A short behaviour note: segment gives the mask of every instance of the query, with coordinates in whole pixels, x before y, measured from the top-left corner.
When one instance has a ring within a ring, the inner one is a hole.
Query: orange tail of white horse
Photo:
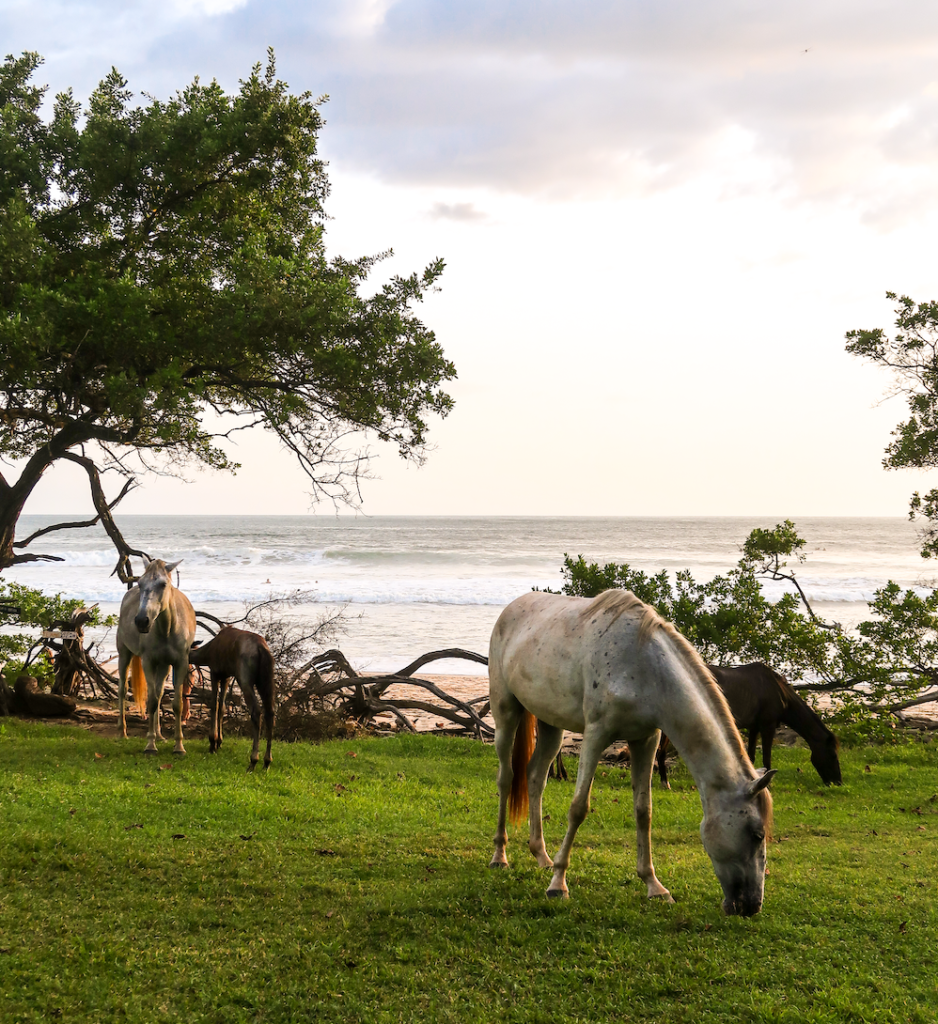
[[[141,657],[134,655],[131,660],[130,670],[133,699],[139,713],[145,716],[148,690],[146,678],[142,666]]]
[[[512,754],[512,785],[509,797],[509,818],[515,824],[524,818],[528,807],[527,767],[535,748],[536,734],[536,719],[530,712],[524,710],[515,736]]]

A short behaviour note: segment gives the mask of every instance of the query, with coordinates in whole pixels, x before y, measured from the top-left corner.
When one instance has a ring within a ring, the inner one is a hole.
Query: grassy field
[[[699,840],[700,804],[685,768],[677,767],[671,793],[655,790],[654,835],[656,871],[678,902],[671,906],[648,902],[635,874],[629,771],[603,767],[594,787],[594,809],[574,848],[569,901],[546,900],[547,873],[538,870],[513,829],[509,871],[488,871],[495,812],[495,752],[479,743],[425,736],[276,746],[271,772],[246,774],[248,741],[233,740],[214,758],[195,740],[186,759],[142,757],[143,741],[103,739],[72,728],[4,721],[0,728],[0,1008],[2,1021],[264,1022],[311,1021],[557,1022],[592,1021],[934,1022],[938,1017],[936,874],[938,863],[938,745],[919,744],[845,750],[843,788],[821,788],[803,750],[776,748],[775,826],[763,914],[746,921],[721,915],[720,890]],[[573,785],[550,782],[546,798],[548,846],[558,846]]]

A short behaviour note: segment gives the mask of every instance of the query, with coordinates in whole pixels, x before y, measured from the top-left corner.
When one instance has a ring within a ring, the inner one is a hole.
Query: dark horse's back
[[[738,728],[748,730],[759,727],[760,722],[767,720],[781,721],[792,699],[800,700],[785,678],[763,663],[755,662],[746,665],[726,667],[712,665],[708,666],[726,698]]]
[[[763,663],[756,662],[747,665],[731,667],[709,666],[726,698],[738,727],[750,733],[750,757],[754,756],[756,735],[761,734],[763,742],[763,761],[768,767],[773,737],[779,724],[786,725],[807,741],[812,752],[810,760],[826,785],[842,783],[842,777],[837,752],[838,744],[836,738],[810,706],[802,699],[783,676]]]

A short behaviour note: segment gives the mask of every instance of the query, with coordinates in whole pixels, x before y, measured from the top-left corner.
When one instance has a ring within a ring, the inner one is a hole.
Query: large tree
[[[327,257],[323,232],[328,181],[316,149],[321,116],[310,94],[293,95],[276,76],[272,53],[230,96],[216,83],[195,82],[172,98],[136,105],[122,75],[112,69],[83,110],[70,91],[57,95],[50,116],[43,118],[44,89],[31,83],[41,58],[27,53],[7,58],[0,72],[0,455],[16,462],[16,479],[0,476],[0,568],[42,556],[19,552],[13,538],[20,513],[43,474],[60,459],[76,462],[88,472],[96,507],[121,551],[120,574],[129,575],[128,553],[109,512],[141,467],[194,464],[234,468],[218,442],[232,430],[258,425],[273,432],[298,459],[319,497],[354,498],[363,458],[341,442],[350,431],[369,430],[409,457],[421,458],[430,413],[445,415],[452,401],[441,387],[456,371],[412,308],[442,273],[442,261],[363,296],[362,285],[380,256],[351,260]],[[116,499],[106,500],[100,473],[110,467],[127,478]]]
[[[905,396],[909,417],[894,428],[892,441],[886,448],[883,465],[889,469],[938,467],[938,301],[917,303],[910,298],[887,291],[887,298],[895,302],[895,332],[891,337],[881,328],[852,330],[847,333],[847,351],[872,361],[890,370],[893,376],[892,394]],[[910,501],[910,517],[924,516],[927,524],[923,533],[922,555],[927,558],[938,555],[938,489],[932,489],[925,495],[915,492]]]

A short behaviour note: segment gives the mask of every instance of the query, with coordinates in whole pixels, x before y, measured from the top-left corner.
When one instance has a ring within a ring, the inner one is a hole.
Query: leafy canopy
[[[456,371],[411,307],[436,283],[444,265],[437,259],[421,273],[395,278],[369,296],[360,289],[380,256],[351,260],[327,257],[323,231],[328,182],[316,145],[322,117],[310,94],[293,95],[277,77],[272,52],[264,72],[258,64],[234,95],[197,80],[168,100],[134,105],[125,79],[113,69],[82,109],[69,90],[56,97],[50,120],[42,119],[43,90],[30,82],[41,58],[29,53],[7,58],[0,71],[0,455],[31,460],[26,469],[36,477],[63,452],[86,442],[234,469],[217,442],[229,427],[262,424],[294,452],[319,493],[346,498],[360,464],[337,443],[351,429],[373,430],[407,456],[421,457],[429,414],[445,415],[453,403],[441,387]],[[223,427],[205,427],[208,411],[221,415]]]
[[[892,393],[905,395],[910,415],[894,429],[892,442],[886,447],[883,465],[890,469],[913,468],[933,468],[938,466],[938,301],[917,303],[908,297],[887,291],[887,298],[895,302],[895,334],[891,337],[880,328],[851,330],[847,334],[847,351],[885,367],[893,373]],[[923,496],[914,492],[910,504],[910,518],[923,514],[928,522],[923,537],[922,557],[938,556],[938,489],[933,489]]]

